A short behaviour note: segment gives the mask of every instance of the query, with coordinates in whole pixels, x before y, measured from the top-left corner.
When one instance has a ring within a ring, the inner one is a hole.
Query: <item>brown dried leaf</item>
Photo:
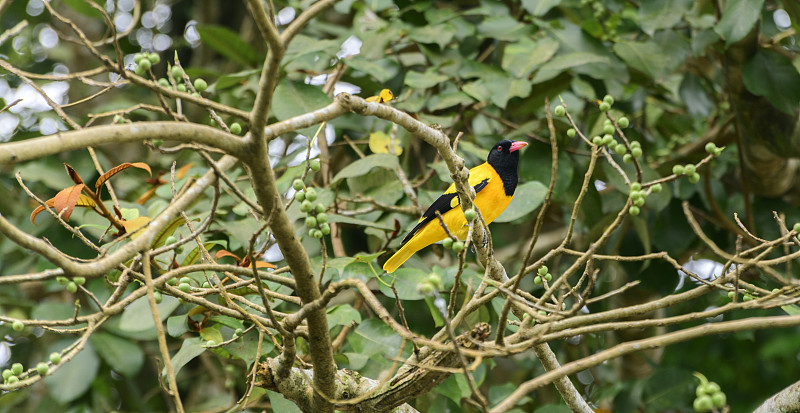
[[[85,207],[90,208],[94,208],[96,205],[93,199],[84,194],[80,194],[75,206]],[[30,218],[31,222],[35,224],[35,218],[37,215],[45,210],[45,206],[38,206],[32,213]],[[51,207],[55,207],[55,198],[51,198],[45,202],[47,206]]]
[[[126,162],[115,167],[111,169],[102,175],[97,181],[95,185],[96,189],[98,189],[109,179],[117,173],[128,168],[133,167],[145,170],[152,176],[151,168],[146,164],[141,162],[137,162],[133,163]]]
[[[226,256],[231,257],[237,262],[237,264],[241,263],[241,259],[236,255],[229,251],[222,249],[224,250],[219,250],[215,255],[215,259],[219,259]]]
[[[157,191],[158,186],[155,186],[147,191],[136,200],[136,204],[143,205],[156,194],[156,189]]]
[[[72,181],[76,184],[83,184],[84,182],[78,173],[69,165],[65,163],[64,164],[64,165],[69,176]]]
[[[277,268],[274,264],[262,261],[256,261],[255,266],[256,264],[256,268],[270,268],[275,269]]]
[[[80,197],[82,191],[85,185],[81,183],[61,190],[54,198],[54,206],[56,213],[61,215],[64,220],[68,221]]]
[[[180,180],[181,179],[185,177],[189,170],[193,165],[193,163],[189,163],[176,171],[176,179]]]
[[[137,230],[147,225],[151,220],[151,218],[144,216],[140,216],[127,221],[122,221],[122,224],[125,229],[125,233],[132,234],[130,238],[135,239],[142,234],[140,233],[136,233]]]

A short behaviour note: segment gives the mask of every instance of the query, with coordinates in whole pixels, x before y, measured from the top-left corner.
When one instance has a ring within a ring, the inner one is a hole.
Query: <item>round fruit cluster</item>
[[[710,411],[715,408],[723,408],[727,403],[726,395],[722,392],[720,387],[717,383],[708,381],[705,376],[699,373],[695,373],[701,382],[696,389],[696,397],[693,403],[694,410],[701,413]]]
[[[534,278],[534,283],[537,285],[541,285],[545,282],[550,282],[552,279],[552,274],[550,274],[547,266],[543,265],[537,269],[537,274]]]
[[[297,191],[295,195],[295,201],[300,202],[299,207],[300,211],[306,213],[305,225],[308,229],[308,235],[313,238],[319,239],[326,235],[330,234],[331,228],[328,222],[328,217],[326,213],[327,206],[321,202],[317,202],[318,196],[315,189],[311,187],[306,187],[302,180],[296,179],[293,183],[293,188]],[[311,160],[310,165],[311,170],[319,170],[319,160]]]

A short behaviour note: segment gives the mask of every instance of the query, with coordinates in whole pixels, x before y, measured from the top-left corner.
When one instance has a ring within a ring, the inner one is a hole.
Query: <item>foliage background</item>
[[[270,120],[284,120],[330,103],[321,86],[336,67],[342,74],[337,88],[369,96],[386,87],[396,94],[392,105],[453,136],[464,131],[458,147],[470,167],[483,161],[488,148],[502,138],[529,141],[521,161],[521,187],[512,209],[491,228],[496,255],[511,275],[518,271],[552,170],[544,101],[563,102],[587,137],[599,134],[604,120],[595,100],[607,94],[615,97],[612,115],[630,117],[627,137],[642,142],[645,178],[669,176],[674,165],[699,162],[709,141],[726,148],[693,185],[684,178],[666,184],[663,193],[649,197],[640,217],[629,217],[600,253],[629,256],[664,250],[702,276],[722,267],[687,224],[680,202],[688,201],[712,240],[729,253],[735,250],[734,212],[758,236],[770,240],[782,235],[771,211],[781,213],[788,225],[799,220],[793,183],[778,191],[757,181],[759,168],[743,162],[751,148],[766,148],[782,180],[794,178],[794,126],[800,94],[797,25],[800,9],[794,1],[582,1],[556,0],[441,2],[342,1],[337,2],[296,36],[283,59]],[[353,256],[381,252],[397,223],[403,233],[416,219],[415,213],[377,206],[413,206],[390,166],[398,162],[412,183],[428,179],[417,191],[423,208],[451,181],[446,166],[424,142],[380,119],[349,114],[330,121],[323,136],[330,146],[322,171],[310,181],[319,188],[320,199],[356,213],[331,214],[331,222],[339,222],[341,246],[326,245],[330,280],[375,278],[369,264],[353,262]],[[693,370],[702,372],[725,389],[732,411],[752,410],[768,397],[797,380],[800,338],[796,327],[704,337],[605,363],[572,378],[587,401],[619,411],[688,410],[694,396]],[[141,7],[141,22],[119,43],[131,68],[134,52],[158,51],[162,62],[153,69],[160,78],[175,53],[190,77],[208,79],[210,99],[244,111],[252,109],[267,48],[245,6],[214,2],[136,2],[125,0],[104,4],[119,28]],[[41,385],[0,396],[0,410],[32,409],[152,411],[167,409],[169,401],[159,390],[158,347],[145,301],[105,325],[78,357]],[[192,306],[167,296],[162,304],[174,358],[186,363],[178,376],[183,396],[192,411],[218,411],[230,406],[246,391],[245,374],[255,352],[252,334],[244,337],[242,351],[203,351],[202,342],[218,335],[227,339],[240,322],[217,317],[199,337],[184,325]],[[96,255],[45,214],[33,225],[26,217],[37,205],[26,196],[13,177],[17,170],[32,191],[45,200],[71,183],[61,167],[66,162],[93,182],[91,159],[82,150],[0,168],[0,212],[29,234],[44,237],[69,255],[90,259]],[[31,73],[73,73],[99,66],[78,44],[53,39],[53,19],[38,1],[15,1],[6,7],[0,19],[5,30],[26,19],[29,26],[0,45],[3,60]],[[338,363],[373,379],[390,366],[401,339],[350,296],[327,310],[333,336],[353,321],[358,323],[337,356]],[[640,279],[638,286],[587,308],[591,313],[645,301],[697,286],[665,263],[604,261],[594,293],[599,295]],[[588,145],[566,136],[567,122],[557,117],[559,174],[536,257],[559,242],[570,217],[588,161]],[[430,337],[437,329],[432,300],[417,293],[417,282],[434,270],[450,289],[457,262],[449,252],[437,247],[411,258],[396,280],[413,331]],[[24,100],[0,115],[0,139],[18,141],[69,128],[16,77],[4,72],[0,85],[4,104]],[[575,249],[580,250],[607,226],[629,196],[615,172],[606,162],[595,171],[594,183],[577,218]],[[20,319],[67,319],[73,316],[75,299],[53,280],[29,286],[0,289],[3,315]],[[493,405],[526,380],[545,371],[529,352],[483,362],[473,376]],[[204,241],[242,256],[258,223],[238,199],[223,194],[216,217]],[[31,366],[70,342],[67,336],[32,327],[15,333],[6,322],[0,361]],[[190,150],[169,157],[138,143],[97,148],[101,163],[146,162],[156,172],[191,164],[184,181],[205,171],[205,160]],[[143,103],[159,106],[154,93],[128,83],[67,111],[81,125],[98,115]],[[301,175],[309,138],[288,134],[268,144],[280,191],[291,196],[290,182]],[[172,199],[171,185],[162,185],[143,207],[133,202],[151,187],[144,172],[130,170],[113,179],[121,206],[151,217]],[[621,341],[664,333],[676,327],[661,327],[646,331],[610,332],[550,343],[562,362],[582,358]],[[471,394],[462,375],[455,375],[415,402],[421,411],[473,409],[462,400]],[[0,276],[50,269],[47,261],[0,237]],[[100,37],[107,29],[98,14],[79,0],[53,3],[88,32]],[[43,81],[60,103],[74,102],[100,89],[77,81]],[[667,317],[723,305],[731,300],[719,291],[648,316]],[[551,386],[532,393],[519,410],[559,411],[560,397]],[[370,143],[379,131],[400,141],[403,151],[398,158],[373,157]],[[71,219],[94,239],[105,231],[99,216],[80,210]],[[312,2],[275,2],[280,28]],[[471,315],[467,324],[497,321],[502,300]],[[726,312],[720,319],[786,314],[780,308]],[[782,286],[755,270],[741,277],[768,290]],[[209,116],[197,105],[185,104],[184,113],[192,121],[210,125]],[[190,217],[205,218],[211,203],[210,193],[186,211]],[[111,293],[105,279],[91,279],[86,287],[101,299]],[[316,269],[323,262],[317,240],[302,239]],[[137,110],[124,116],[133,122],[162,119],[156,112]],[[240,168],[228,174],[252,198],[245,172]],[[473,261],[463,282],[476,285],[482,271]],[[287,211],[303,235],[301,215],[295,204]],[[270,247],[263,258],[280,266],[281,253]],[[541,290],[528,276],[520,287],[536,295]],[[382,287],[382,303],[391,310],[395,299]],[[796,279],[797,266],[786,265],[785,276]],[[286,401],[270,391],[273,408]],[[285,303],[276,308],[286,312],[297,307]],[[705,319],[681,324],[681,328],[710,321]],[[383,261],[368,257],[374,269]],[[81,312],[91,306],[83,297]],[[300,132],[311,137],[316,127]],[[110,115],[95,123],[111,123]],[[320,153],[315,142],[310,156]]]

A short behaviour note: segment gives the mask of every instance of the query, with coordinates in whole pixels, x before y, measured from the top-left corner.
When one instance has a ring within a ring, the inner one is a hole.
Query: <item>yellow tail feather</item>
[[[388,273],[392,273],[415,253],[419,250],[411,247],[412,243],[407,243],[399,250],[386,261],[383,267],[384,271]]]

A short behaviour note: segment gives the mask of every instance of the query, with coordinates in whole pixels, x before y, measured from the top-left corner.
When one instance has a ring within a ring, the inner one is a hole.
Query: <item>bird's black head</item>
[[[520,141],[503,140],[494,145],[487,158],[487,162],[494,168],[503,181],[505,192],[508,196],[513,195],[517,185],[518,179],[519,149],[528,144]]]

